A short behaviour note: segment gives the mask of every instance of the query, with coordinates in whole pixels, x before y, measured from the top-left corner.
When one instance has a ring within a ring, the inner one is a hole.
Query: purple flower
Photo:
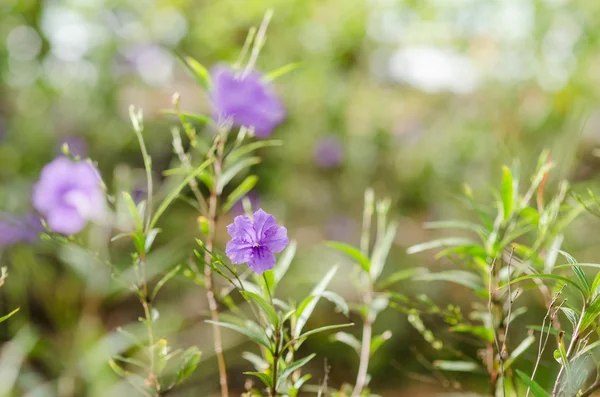
[[[333,136],[328,136],[319,140],[314,151],[314,160],[319,167],[328,169],[336,167],[340,165],[343,159],[343,148],[341,143],[337,137]]]
[[[231,118],[234,125],[238,126],[253,127],[255,134],[258,138],[265,138],[271,135],[274,128],[285,120],[286,111],[281,101],[269,83],[265,81],[260,73],[253,71],[242,77],[242,71],[238,72],[226,66],[216,66],[211,73],[213,86],[209,94],[213,109],[215,118],[220,119]]]
[[[36,241],[43,230],[43,227],[39,216],[33,213],[29,213],[24,215],[19,216],[4,214],[0,215],[0,246],[10,246],[19,243],[32,243]]]
[[[234,264],[240,264],[247,263],[254,272],[261,274],[265,271],[273,268],[276,262],[275,257],[273,253],[280,252],[286,247],[289,242],[286,228],[282,226],[277,226],[275,218],[272,215],[265,213],[261,208],[254,213],[253,219],[247,216],[237,216],[232,224],[227,226],[228,232],[232,238],[228,243],[226,247],[226,254]]]
[[[55,232],[69,235],[77,233],[84,228],[88,220],[96,219],[104,213],[104,195],[98,170],[88,162],[84,161],[75,162],[66,157],[59,157],[46,165],[41,172],[40,178],[33,190],[33,205],[45,218],[50,229]]]

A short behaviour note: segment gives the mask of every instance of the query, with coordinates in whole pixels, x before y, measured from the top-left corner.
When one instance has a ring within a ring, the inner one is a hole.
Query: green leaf
[[[550,397],[550,395],[538,384],[523,372],[517,369],[516,372],[517,375],[530,390],[534,397]]]
[[[504,368],[505,370],[509,368],[521,354],[523,354],[535,341],[535,336],[529,335],[511,352],[509,357],[504,361]]]
[[[560,306],[560,308],[572,325],[574,330],[577,325],[578,321],[578,314],[572,309],[565,307]]]
[[[296,62],[292,63],[289,63],[268,73],[264,76],[264,80],[268,82],[269,81],[271,81],[300,67],[302,63]]]
[[[324,298],[328,300],[334,304],[338,310],[342,313],[347,317],[349,317],[349,309],[348,305],[343,297],[338,294],[331,291],[325,291],[320,295]]]
[[[222,174],[218,181],[216,188],[217,192],[220,194],[222,191],[228,184],[237,174],[245,169],[250,167],[261,162],[261,157],[251,157],[249,158],[242,159],[228,167],[224,169]]]
[[[256,150],[266,147],[271,147],[282,146],[283,141],[279,140],[262,140],[249,143],[244,145],[231,151],[227,156],[225,161],[226,165],[234,162],[243,156],[247,154],[251,153]]]
[[[211,120],[210,118],[205,116],[188,113],[176,111],[177,110],[168,109],[164,109],[159,112],[165,114],[169,115],[176,116],[183,118],[186,122],[194,121],[192,122],[197,122],[203,124],[207,124]]]
[[[222,211],[223,213],[227,213],[234,206],[236,202],[243,198],[258,182],[258,177],[255,175],[248,175],[242,183],[235,188],[234,191],[229,194],[226,201],[223,206]]]
[[[267,369],[269,366],[268,362],[266,361],[260,356],[256,354],[249,352],[242,352],[242,357],[254,365],[255,368],[260,371]]]
[[[109,366],[115,373],[116,374],[121,377],[125,377],[129,374],[113,360],[112,359],[108,361]]]
[[[182,383],[183,381],[191,375],[198,365],[201,357],[201,353],[198,349],[194,346],[187,349],[183,354],[176,374],[176,378],[175,383],[178,384]]]
[[[353,259],[357,263],[358,263],[365,272],[370,273],[371,264],[368,258],[358,249],[347,244],[341,242],[333,241],[326,241],[325,245],[329,247],[337,250],[347,255]]]
[[[16,309],[4,316],[0,317],[0,323],[4,322],[5,321],[11,317],[15,314],[21,309],[19,308]]]
[[[181,267],[181,265],[177,265],[176,267],[162,277],[157,283],[152,292],[151,299],[153,301],[160,290],[165,284],[167,282],[176,275],[179,271]]]
[[[391,331],[388,330],[375,337],[371,340],[370,351],[370,355],[373,356],[376,351],[388,340],[390,339],[392,335]]]
[[[265,315],[271,324],[276,328],[278,327],[279,323],[279,319],[277,314],[272,305],[265,299],[261,296],[255,293],[247,291],[241,291],[240,293],[248,300],[254,301]]]
[[[273,270],[274,277],[275,283],[275,288],[282,279],[286,273],[295,255],[296,251],[297,244],[295,240],[291,240],[290,242],[279,258],[276,265]]]
[[[131,195],[127,192],[122,192],[122,196],[129,213],[134,224],[135,230],[139,232],[143,231],[144,226],[143,225],[142,215],[138,212],[138,209]]]
[[[572,256],[566,252],[558,249],[558,253],[564,256],[567,260],[572,266],[571,267],[577,278],[580,284],[586,292],[589,297],[592,291],[591,285],[590,287],[589,281],[585,273],[581,267],[577,263],[576,259]]]
[[[501,194],[504,218],[504,222],[506,222],[512,217],[514,208],[514,185],[512,173],[508,167],[504,166],[503,169],[502,186],[502,190]]]
[[[383,237],[380,242],[375,245],[371,259],[370,273],[373,280],[376,280],[380,275],[382,271],[390,249],[396,235],[396,232],[398,227],[398,223],[391,223],[387,228]]]
[[[430,229],[460,229],[472,231],[480,235],[483,233],[483,228],[477,224],[469,222],[454,220],[449,220],[445,221],[441,221],[427,222],[424,225],[425,228]]]
[[[449,237],[447,238],[442,238],[435,240],[419,244],[412,246],[407,249],[407,253],[410,255],[421,252],[433,249],[448,247],[458,246],[462,246],[467,245],[467,246],[478,245],[472,240],[467,238],[455,237]]]
[[[325,290],[337,271],[337,266],[334,266],[323,278],[316,287],[312,290],[307,299],[305,299],[296,312],[296,324],[294,329],[293,336],[297,336],[300,335],[303,328],[307,321],[310,317],[320,298],[320,296]]]
[[[433,362],[433,366],[437,369],[446,371],[461,372],[479,372],[480,368],[478,364],[474,362],[468,361],[453,361],[441,360],[437,360]]]
[[[222,327],[231,329],[248,337],[257,343],[262,345],[266,347],[267,349],[271,349],[271,344],[264,333],[261,332],[257,329],[261,329],[258,326],[250,328],[251,327],[243,327],[239,325],[226,322],[218,322],[210,320],[204,320],[208,323],[217,325]]]
[[[213,159],[209,159],[205,161],[188,175],[162,202],[156,211],[150,223],[150,229],[154,228],[154,227],[164,212],[168,207],[177,197],[180,193],[189,183],[192,180],[202,173],[206,167],[207,167],[212,163]]]
[[[586,294],[582,287],[573,281],[564,277],[552,274],[535,274],[529,275],[519,277],[515,279],[510,282],[511,285],[518,282],[526,280],[536,279],[550,279],[555,280],[574,287],[581,293],[584,299],[586,298]],[[506,287],[509,284],[505,284],[499,287],[502,288]]]
[[[537,331],[541,333],[545,333],[547,332],[554,336],[558,336],[564,331],[555,328],[549,327],[547,326],[542,328],[541,326],[537,325],[528,325],[530,326],[526,326],[526,328],[532,330]],[[565,337],[571,337],[571,334],[565,333],[564,334]]]
[[[416,275],[412,280],[419,281],[447,281],[462,285],[475,291],[482,291],[484,288],[479,277],[472,273],[467,271],[457,270],[448,270],[448,271],[433,273],[427,273]]]
[[[340,331],[331,336],[331,340],[337,341],[345,344],[350,347],[358,354],[361,349],[361,343],[356,337],[351,334],[344,332]]]
[[[482,326],[458,325],[451,328],[450,329],[451,332],[464,333],[470,333],[474,335],[480,339],[486,342],[490,343],[494,342],[494,334],[492,330],[486,327]]]
[[[177,53],[176,54],[178,58],[179,58],[195,80],[203,89],[208,90],[212,86],[212,82],[209,74],[205,67],[193,58],[188,56],[183,56]]]
[[[378,284],[378,289],[384,289],[400,281],[412,278],[417,275],[423,274],[427,273],[427,269],[423,268],[411,268],[407,269],[403,269],[395,272],[388,277],[384,280],[380,281]]]
[[[261,372],[243,372],[243,374],[247,375],[251,375],[256,377],[260,379],[263,383],[263,384],[269,388],[272,388],[272,380],[270,376],[265,373]]]
[[[281,372],[277,381],[277,387],[288,378],[293,372],[307,364],[311,360],[317,355],[314,353],[304,358],[294,362],[287,367]]]
[[[298,339],[303,339],[315,334],[332,330],[336,329],[349,327],[354,326],[354,323],[349,323],[345,324],[341,324],[325,326],[321,327],[308,331],[300,336]]]

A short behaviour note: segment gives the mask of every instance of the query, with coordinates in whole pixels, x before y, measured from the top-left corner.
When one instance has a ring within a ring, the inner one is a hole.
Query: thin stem
[[[372,334],[373,317],[369,308],[368,311],[363,324],[363,332],[361,346],[359,369],[358,372],[355,386],[352,393],[352,397],[359,397],[365,385],[367,380],[369,360],[370,358],[370,349]],[[369,289],[365,295],[364,300],[365,306],[370,307],[372,298],[371,295],[371,286],[370,284]]]
[[[267,279],[265,273],[263,273],[263,278],[265,283],[265,287],[268,294],[271,305],[273,305],[273,297],[269,287],[269,284]]]
[[[579,397],[588,397],[592,395],[596,390],[600,389],[600,380],[596,380],[586,391],[582,393]]]
[[[279,356],[281,352],[280,347],[280,332],[279,328],[274,330],[275,342],[275,352],[273,352],[273,359],[272,382],[272,388],[270,388],[270,397],[276,397],[277,395],[278,372]]]
[[[219,320],[219,313],[216,298],[215,288],[211,266],[212,262],[212,258],[210,253],[213,249],[213,240],[214,242],[218,197],[217,188],[221,174],[222,162],[222,157],[224,145],[224,138],[218,133],[216,139],[220,140],[217,149],[216,160],[213,164],[215,175],[214,183],[210,193],[207,218],[209,229],[205,244],[206,248],[204,273],[207,292],[207,298],[212,322],[214,349],[217,357],[221,390],[221,397],[229,397],[226,365],[222,345],[221,328],[216,324]]]

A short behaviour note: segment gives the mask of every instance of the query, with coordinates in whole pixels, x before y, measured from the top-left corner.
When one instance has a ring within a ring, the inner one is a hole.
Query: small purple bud
[[[337,167],[343,162],[343,148],[339,139],[334,136],[328,136],[320,139],[317,143],[314,150],[314,161],[319,167],[329,169]]]

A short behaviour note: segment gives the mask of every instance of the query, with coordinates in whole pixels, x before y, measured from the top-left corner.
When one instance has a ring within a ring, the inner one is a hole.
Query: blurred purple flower
[[[286,112],[282,102],[269,83],[264,81],[263,77],[260,73],[252,71],[243,77],[239,76],[236,71],[226,66],[220,65],[213,68],[211,72],[213,86],[209,94],[213,109],[215,118],[220,119],[231,118],[234,125],[239,126],[253,127],[255,134],[258,138],[266,138],[272,134],[274,128],[285,120]]]
[[[234,223],[227,226],[228,232],[232,238],[228,243],[226,247],[226,254],[234,264],[240,264],[247,263],[254,272],[261,274],[265,271],[273,268],[276,262],[274,253],[280,252],[286,247],[289,242],[286,228],[282,226],[277,226],[275,218],[272,215],[265,213],[261,208],[254,213],[253,218],[245,216],[238,216],[234,219]]]
[[[134,202],[134,203],[138,204],[139,203],[147,198],[147,188],[144,186],[139,185],[135,187],[134,188],[132,192],[132,198]]]
[[[78,156],[81,158],[85,158],[88,153],[88,149],[87,144],[83,138],[76,136],[71,136],[62,139],[58,148],[58,152],[62,155],[62,148],[64,144],[68,144],[69,151],[72,156]]]
[[[328,168],[326,169],[334,168],[340,165],[343,159],[343,148],[339,139],[334,136],[328,136],[320,139],[317,143],[314,150],[314,160],[317,165],[322,168]]]
[[[344,242],[349,243],[353,243],[355,239],[358,234],[357,230],[359,229],[356,222],[352,218],[345,216],[340,215],[336,215],[328,220],[325,226],[325,232],[327,240],[332,240]]]
[[[260,206],[260,199],[258,193],[253,190],[248,192],[245,197],[239,200],[235,203],[231,209],[231,214],[236,216],[240,215],[244,215],[245,213],[243,206],[243,202],[244,198],[248,198],[250,202],[253,209]]]
[[[19,243],[32,243],[36,241],[43,230],[43,227],[39,216],[33,213],[29,213],[24,215],[19,216],[4,214],[0,215],[0,246],[10,246]]]
[[[96,219],[104,213],[104,195],[98,170],[87,161],[76,162],[66,157],[59,157],[46,165],[41,172],[40,178],[33,190],[33,205],[45,218],[50,229],[55,232],[69,235],[77,233],[84,228],[88,220]]]

